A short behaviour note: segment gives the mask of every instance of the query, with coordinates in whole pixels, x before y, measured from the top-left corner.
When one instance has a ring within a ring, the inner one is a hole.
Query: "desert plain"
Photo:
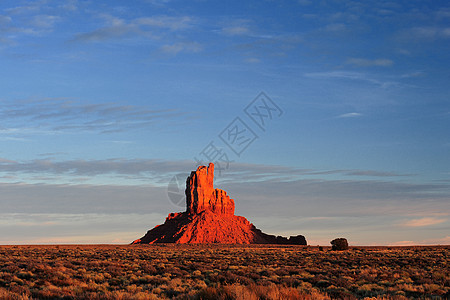
[[[213,244],[155,244],[151,245],[54,245],[0,246],[0,299],[368,299],[445,299],[449,297],[450,286],[449,263],[450,246],[361,247],[352,247],[344,251],[332,251],[330,247],[286,245],[235,245]]]

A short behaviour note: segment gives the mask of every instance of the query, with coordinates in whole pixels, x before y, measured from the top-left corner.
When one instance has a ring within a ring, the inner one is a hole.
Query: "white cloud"
[[[250,63],[257,63],[261,62],[261,60],[257,58],[253,57],[249,58],[247,58],[246,57],[245,62]]]
[[[34,1],[29,4],[30,5],[23,6],[19,6],[6,9],[6,11],[10,14],[24,14],[32,12],[36,12],[40,10],[43,3],[42,1]]]
[[[180,43],[169,44],[163,45],[160,49],[163,53],[175,55],[181,52],[186,52],[195,53],[199,52],[203,49],[202,48],[200,44],[195,42],[178,42]]]
[[[192,18],[187,16],[180,17],[160,16],[156,16],[152,17],[140,18],[133,21],[133,23],[144,26],[167,28],[174,31],[188,28],[192,26],[193,22]]]
[[[76,11],[78,8],[78,1],[76,0],[67,0],[59,6],[59,7],[66,11]]]
[[[417,27],[412,29],[413,33],[418,37],[423,38],[432,38],[436,37],[436,36],[440,30],[441,29],[439,29],[435,27]]]
[[[360,81],[375,85],[383,89],[386,89],[392,87],[400,87],[407,86],[395,81],[386,81],[374,78],[371,74],[361,73],[363,72],[341,71],[326,71],[324,72],[319,72],[305,73],[304,76],[309,78],[324,79],[332,79],[351,80]]]
[[[298,2],[300,5],[307,6],[312,4],[312,1],[310,0],[298,0]]]
[[[364,114],[353,112],[349,113],[342,114],[336,117],[339,118],[352,118],[364,116],[362,115]]]
[[[250,31],[248,27],[244,26],[233,26],[231,27],[227,27],[223,28],[223,33],[224,33],[228,35],[244,35],[249,33]]]
[[[393,65],[393,61],[389,59],[372,59],[374,60],[359,58],[349,58],[346,63],[361,67],[379,66],[384,67],[385,67]]]
[[[251,32],[249,25],[250,24],[250,20],[242,19],[236,19],[234,20],[228,21],[228,23],[227,24],[223,26],[222,31],[223,34],[233,36],[245,35],[249,35]]]
[[[33,26],[44,29],[52,29],[54,26],[56,22],[60,21],[61,18],[57,16],[49,15],[38,15],[31,19],[31,21],[30,21]]]
[[[401,40],[414,41],[433,41],[439,39],[446,39],[450,38],[450,27],[446,26],[421,26],[415,27],[398,33],[397,37]]]
[[[127,24],[118,19],[116,19],[114,24],[110,26],[97,29],[93,31],[76,35],[74,41],[93,42],[103,41],[104,40],[120,38],[125,36],[134,35],[139,33],[139,28],[132,24]]]
[[[142,184],[141,179],[154,184],[165,183],[176,173],[186,173],[196,168],[194,161],[167,161],[155,159],[127,159],[121,158],[98,160],[57,160],[52,157],[61,153],[47,153],[42,155],[47,158],[27,161],[16,161],[0,158],[0,172],[11,174],[34,175],[39,174],[49,176],[57,176],[62,180],[64,175],[75,180],[79,176],[87,177],[115,175],[124,179],[130,178],[123,183],[136,181]],[[321,170],[303,169],[272,165],[231,163],[229,169],[220,173],[216,172],[216,181],[231,183],[243,182],[254,183],[270,182],[291,184],[295,182],[302,183],[307,181],[311,184],[316,181],[308,181],[304,177],[314,178],[318,177],[322,180],[326,180],[328,176],[347,176],[388,178],[392,177],[405,177],[412,176],[412,174],[402,174],[388,171],[366,170]],[[364,183],[368,185],[379,185],[381,182],[345,180],[341,182],[348,186],[352,183]],[[443,186],[437,185],[421,185],[425,190],[429,188],[438,189]],[[411,190],[411,187],[405,184],[403,188]],[[337,181],[328,181],[330,184]]]
[[[135,36],[156,39],[165,34],[164,30],[177,31],[185,30],[189,28],[193,25],[193,21],[191,17],[187,16],[174,17],[168,16],[157,16],[127,20],[106,14],[98,16],[106,21],[105,25],[89,32],[81,33],[75,36],[74,41],[88,42],[95,41],[101,41],[111,39],[126,38]]]
[[[147,2],[153,4],[151,5],[159,6],[163,6],[171,1],[172,0],[144,0]]]
[[[0,15],[0,25],[3,26],[4,26],[12,21],[12,20],[10,16]]]
[[[420,77],[425,75],[424,72],[420,71],[415,71],[417,72],[414,72],[403,74],[399,77],[401,78],[413,78]]]
[[[323,30],[329,32],[342,32],[346,30],[347,30],[347,26],[345,24],[339,23],[333,23],[335,24],[330,24],[324,27]]]

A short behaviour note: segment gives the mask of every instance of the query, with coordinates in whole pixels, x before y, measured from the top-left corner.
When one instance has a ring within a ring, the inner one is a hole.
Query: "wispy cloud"
[[[10,16],[0,15],[0,25],[2,30],[5,30],[5,26],[11,22],[12,18]]]
[[[345,24],[339,23],[333,23],[335,24],[330,24],[326,25],[323,29],[324,31],[332,33],[336,33],[343,32],[347,30],[347,26]]]
[[[249,28],[250,21],[248,20],[242,19],[238,19],[236,20],[232,20],[230,24],[225,25],[222,29],[222,33],[226,35],[235,36],[243,35],[247,35],[251,33],[250,26]]]
[[[59,14],[61,10],[66,11],[66,6],[60,6],[57,10],[53,9],[51,14],[43,12],[47,5],[46,1],[35,1],[28,5],[20,6],[4,9],[5,15],[0,15],[0,41],[4,44],[14,45],[14,42],[18,40],[23,36],[41,36],[52,32],[56,27],[57,23],[63,19]]]
[[[355,226],[365,226],[370,229],[376,224],[398,225],[397,219],[425,214],[433,217],[413,219],[403,227],[417,228],[421,226],[442,223],[445,217],[437,214],[446,208],[450,190],[448,184],[409,183],[392,181],[387,176],[398,175],[364,171],[354,175],[380,176],[378,180],[351,179],[347,180],[326,179],[326,173],[319,171],[281,166],[234,163],[229,173],[217,177],[216,186],[224,189],[237,202],[237,214],[245,216],[263,228],[270,228],[269,232],[282,232],[291,231],[293,227],[302,229],[305,234],[312,237],[314,230],[330,233],[330,228],[345,228]],[[144,230],[160,223],[167,213],[185,209],[174,205],[167,196],[167,186],[172,176],[180,172],[188,172],[196,167],[192,161],[130,160],[125,159],[56,161],[48,159],[23,162],[4,159],[0,161],[0,172],[15,175],[23,180],[23,174],[43,176],[48,174],[60,178],[67,175],[94,178],[107,174],[115,174],[121,177],[116,183],[108,184],[106,180],[101,180],[101,184],[89,184],[73,180],[70,184],[60,184],[0,183],[1,190],[2,216],[1,220],[5,220],[5,214],[23,214],[14,216],[15,223],[9,222],[10,226],[14,226],[15,232],[23,232],[23,237],[31,227],[36,230],[44,228],[49,232],[62,227],[78,214],[101,214],[113,217],[118,214],[158,214],[152,221],[141,221],[137,229]],[[140,175],[145,179],[138,184],[129,184],[126,178]],[[98,229],[110,224],[98,224],[94,217],[86,222]],[[344,175],[352,170],[328,170],[330,175]],[[129,220],[116,221],[122,228],[128,226]],[[6,229],[9,224],[0,225],[0,231]],[[68,214],[60,218],[56,215],[52,218],[51,214]],[[267,221],[267,211],[270,211],[271,220]],[[42,219],[35,214],[45,214]],[[77,227],[77,231],[82,233],[81,227]],[[319,176],[307,179],[306,176]],[[27,214],[35,215],[28,218]]]
[[[415,38],[432,39],[441,38],[450,38],[450,27],[434,27],[431,26],[427,27],[418,27],[412,28],[411,32],[414,37],[415,35]]]
[[[373,66],[384,67],[392,66],[394,62],[392,60],[388,59],[376,59],[370,60],[372,59],[354,58],[349,58],[346,63],[360,67],[369,67]]]
[[[417,245],[417,243],[411,240],[405,240],[403,241],[398,241],[390,244],[390,245],[395,246],[408,246]]]
[[[420,77],[425,75],[425,73],[421,71],[415,71],[417,72],[412,72],[403,74],[399,77],[401,78],[413,78]]]
[[[248,57],[250,58],[246,58],[245,61],[245,62],[250,63],[260,63],[261,61],[260,59],[253,57]]]
[[[117,243],[128,244],[134,239],[145,233],[145,229],[150,228],[161,222],[167,214],[149,213],[131,213],[123,214],[94,213],[90,212],[84,213],[76,213],[66,212],[64,213],[0,213],[0,244],[30,244],[93,243]]]
[[[43,6],[43,1],[32,1],[34,2],[29,2],[28,5],[18,6],[12,7],[5,10],[10,14],[14,15],[15,14],[24,14],[32,12],[39,12],[41,9],[42,4]]]
[[[298,2],[300,5],[307,6],[312,4],[313,2],[309,0],[298,0]]]
[[[57,22],[61,19],[59,16],[49,15],[38,15],[33,18],[32,19],[30,22],[34,27],[37,27],[45,29],[50,29],[54,27]]]
[[[417,243],[416,244],[428,244],[439,245],[450,245],[450,235],[447,235],[447,236],[440,238],[431,239],[427,239]]]
[[[193,21],[192,17],[186,16],[179,17],[167,16],[152,16],[154,17],[137,18],[131,22],[143,26],[166,28],[175,31],[189,28],[189,27],[193,26]]]
[[[440,40],[445,40],[450,38],[450,27],[447,25],[434,25],[430,26],[418,26],[404,30],[399,31],[395,36],[398,41],[405,42],[417,42],[421,43],[430,42],[434,42]]]
[[[175,31],[179,31],[188,29],[193,25],[193,21],[191,17],[187,16],[174,17],[170,16],[158,16],[139,18],[128,20],[110,15],[106,14],[99,15],[105,22],[104,26],[91,31],[77,34],[73,40],[77,42],[90,42],[101,41],[111,39],[115,39],[133,37],[141,37],[154,39],[158,39],[163,35],[165,35],[164,30]]]
[[[304,76],[312,78],[338,78],[345,79],[358,80],[373,81],[370,79],[368,79],[366,74],[358,72],[344,71],[327,71],[323,72],[319,72],[305,73]]]
[[[110,174],[133,175],[142,175],[146,173],[153,173],[156,177],[158,174],[162,176],[182,171],[183,166],[187,167],[186,172],[191,171],[187,168],[192,168],[192,161],[188,167],[186,162],[171,162],[158,160],[144,159],[116,159],[94,160],[77,160],[59,161],[48,159],[39,159],[30,161],[20,162],[11,161],[3,158],[0,162],[0,172],[11,172],[43,174],[52,174],[56,175],[67,174],[78,176],[92,176]]]
[[[216,171],[216,186],[225,189],[232,196],[242,200],[239,206],[244,209],[254,201],[258,201],[258,208],[252,207],[257,211],[261,209],[265,211],[271,210],[275,212],[287,207],[295,208],[301,206],[321,216],[384,214],[426,214],[434,217],[414,219],[404,223],[404,227],[424,226],[440,223],[443,217],[433,215],[442,211],[450,194],[450,187],[448,183],[433,184],[400,182],[389,178],[398,175],[387,172],[364,171],[349,174],[358,178],[336,179],[336,175],[346,175],[344,170],[336,170],[331,178],[312,170],[270,165],[242,164],[232,165],[232,171],[220,175]],[[140,201],[150,195],[152,199],[167,200],[167,186],[174,175],[184,173],[186,177],[196,167],[193,161],[170,161],[143,159],[66,160],[62,161],[43,159],[22,162],[4,159],[0,160],[0,174],[11,177],[10,184],[2,183],[2,212],[17,212],[18,208],[42,213],[55,207],[44,207],[51,199],[66,204],[67,195],[76,195],[78,200],[74,204],[87,203],[93,199],[99,198],[97,211],[106,210],[120,211],[124,209],[123,204],[113,208],[102,208],[106,201],[120,201],[121,197],[130,198],[126,191],[134,189],[133,194],[142,193],[134,197]],[[325,214],[323,210],[325,206],[334,207]],[[109,197],[98,197],[99,192]],[[290,215],[289,211],[283,211],[283,215]],[[62,211],[69,208],[61,206]],[[31,200],[36,206],[30,206]],[[412,205],[405,208],[405,203]],[[375,180],[369,176],[379,178]],[[295,209],[291,212],[297,214]],[[278,203],[283,203],[281,208]]]
[[[402,224],[402,226],[409,227],[426,227],[442,223],[447,221],[448,220],[441,218],[429,217],[425,217],[423,218],[415,219],[407,221]]]
[[[354,118],[363,116],[363,114],[354,112],[350,112],[352,113],[348,113],[342,114],[336,117],[339,118]]]
[[[109,39],[120,38],[124,36],[128,36],[132,34],[137,34],[141,32],[138,25],[132,22],[130,23],[123,19],[119,18],[106,14],[102,14],[101,17],[105,21],[105,25],[102,27],[89,32],[81,33],[77,34],[73,41],[84,42],[95,42]]]
[[[87,104],[78,103],[72,100],[71,99],[48,99],[25,101],[3,102],[0,108],[0,117],[8,127],[0,128],[0,133],[9,137],[17,137],[21,138],[33,134],[43,134],[60,133],[78,131],[109,133],[128,130],[152,125],[155,121],[162,122],[184,118],[185,114],[173,109],[157,110],[152,110],[145,107],[141,107],[130,105],[122,105],[111,103]]]
[[[179,53],[180,52],[189,52],[194,53],[199,52],[202,50],[202,46],[198,43],[194,42],[178,42],[178,43],[163,45],[160,50],[164,53],[174,55]]]
[[[367,73],[360,72],[344,71],[327,71],[323,72],[317,72],[305,73],[304,76],[309,78],[324,79],[330,79],[349,80],[360,81],[375,85],[380,87],[384,89],[395,86],[403,86],[400,82],[389,80],[380,80]]]
[[[122,213],[141,213],[145,214],[155,212],[166,214],[174,209],[173,205],[167,195],[167,187],[156,187],[150,184],[134,185],[100,184],[34,184],[14,183],[10,184],[0,183],[3,192],[0,196],[0,200],[2,204],[2,213],[68,213],[72,214],[97,213],[105,213],[109,214]]]
[[[145,2],[151,3],[153,5],[159,6],[163,6],[169,3],[170,2],[172,1],[170,0],[145,0]]]
[[[195,161],[169,161],[154,159],[130,159],[118,158],[99,160],[57,160],[53,157],[65,153],[47,153],[40,155],[48,158],[25,161],[15,161],[4,158],[0,158],[0,172],[17,173],[44,174],[51,174],[56,175],[67,174],[75,176],[92,176],[112,174],[125,175],[147,176],[149,175],[154,178],[167,178],[181,172],[187,173],[196,168]],[[333,175],[367,177],[407,177],[412,175],[385,171],[365,170],[318,170],[295,168],[283,166],[237,163],[233,163],[228,170],[221,172],[218,164],[216,167],[216,176],[219,181],[226,182],[290,182],[302,179],[306,176],[315,177],[320,176],[324,178],[329,175]]]
[[[379,177],[397,177],[402,176],[405,177],[414,175],[412,174],[401,174],[393,172],[386,172],[370,170],[351,170],[353,171],[349,171],[344,175],[355,176],[360,176]]]
[[[223,32],[228,35],[241,35],[248,34],[250,31],[248,27],[244,26],[232,26],[234,27],[229,27],[223,28]]]

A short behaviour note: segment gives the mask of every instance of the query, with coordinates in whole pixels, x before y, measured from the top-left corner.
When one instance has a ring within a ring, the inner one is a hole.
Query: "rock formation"
[[[234,200],[230,198],[224,190],[213,188],[214,172],[214,164],[210,163],[208,167],[202,166],[198,167],[197,171],[192,171],[190,176],[186,179],[186,191],[187,213],[193,215],[201,213],[202,211],[209,210],[216,214],[223,215],[234,215],[234,208],[235,210]]]
[[[287,244],[306,245],[306,240],[303,235],[291,236],[289,239],[285,237],[270,235],[263,233],[245,218],[241,216],[234,216],[235,205],[234,200],[230,198],[224,190],[218,189],[214,189],[213,185],[214,177],[214,164],[210,163],[208,167],[204,166],[199,166],[196,171],[192,171],[186,182],[186,212],[180,213],[171,213],[166,219],[165,223],[154,228],[148,231],[146,235],[139,239],[134,241],[133,244],[174,243],[216,243],[239,244]]]
[[[349,249],[348,242],[346,238],[336,238],[330,242],[332,246],[332,250],[339,251],[347,250]]]

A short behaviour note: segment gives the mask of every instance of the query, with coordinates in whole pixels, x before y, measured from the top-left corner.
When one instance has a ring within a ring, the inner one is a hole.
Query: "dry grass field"
[[[369,298],[398,299],[414,298],[427,299],[447,299],[450,293],[449,260],[450,246],[422,247],[352,247],[346,251],[331,251],[329,247],[237,245],[172,245],[130,246],[101,245],[19,246],[0,246],[0,299],[157,299],[161,298],[180,299],[341,299]]]

